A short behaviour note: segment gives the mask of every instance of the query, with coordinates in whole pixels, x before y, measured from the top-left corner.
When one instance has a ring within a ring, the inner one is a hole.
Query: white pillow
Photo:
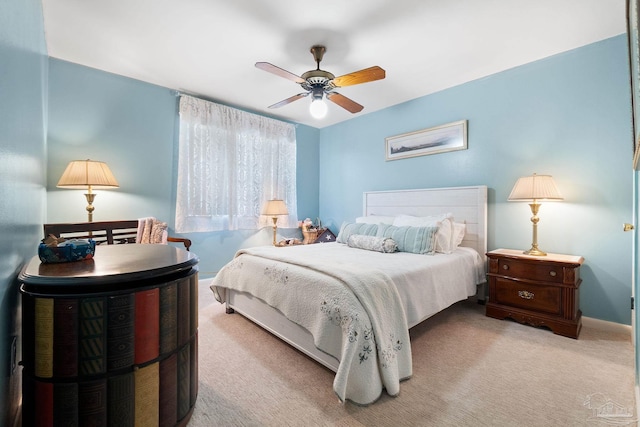
[[[447,254],[452,252],[455,248],[453,245],[454,240],[453,225],[453,216],[450,212],[444,214],[421,217],[406,215],[399,215],[395,217],[393,224],[395,226],[429,227],[438,227],[438,231],[436,234],[436,247],[434,251]]]
[[[397,251],[398,246],[392,238],[385,238],[374,236],[353,234],[348,237],[347,245],[350,247],[386,253],[392,253]]]
[[[460,223],[454,222],[453,225],[453,247],[452,249],[454,250],[461,244],[466,233],[466,224],[464,223]]]
[[[357,217],[355,221],[357,223],[378,224],[383,223],[392,225],[396,217],[392,216],[370,215],[372,216],[365,216]]]

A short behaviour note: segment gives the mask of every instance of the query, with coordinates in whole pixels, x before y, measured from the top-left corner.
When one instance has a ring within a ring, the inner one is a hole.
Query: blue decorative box
[[[92,239],[76,239],[72,240],[68,240],[55,246],[49,246],[44,243],[41,243],[38,248],[38,255],[42,263],[57,263],[77,261],[89,259],[92,259],[95,253],[95,241]]]

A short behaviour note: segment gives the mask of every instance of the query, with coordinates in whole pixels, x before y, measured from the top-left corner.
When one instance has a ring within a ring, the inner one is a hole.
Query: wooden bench
[[[138,220],[122,220],[118,221],[109,221],[74,223],[62,223],[44,224],[43,228],[45,238],[50,235],[67,239],[86,239],[91,238],[96,241],[96,244],[117,244],[136,243],[136,239],[138,227]],[[190,239],[174,237],[167,237],[167,242],[182,243],[188,252],[192,243]]]

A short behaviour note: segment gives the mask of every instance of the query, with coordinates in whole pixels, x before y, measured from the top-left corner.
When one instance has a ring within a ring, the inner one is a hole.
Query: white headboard
[[[475,248],[484,260],[487,249],[487,186],[468,186],[459,187],[388,191],[382,191],[364,192],[363,197],[363,216],[376,215],[392,216],[400,214],[419,216],[426,216],[452,212],[455,222],[464,222],[466,226],[466,233],[461,246]]]

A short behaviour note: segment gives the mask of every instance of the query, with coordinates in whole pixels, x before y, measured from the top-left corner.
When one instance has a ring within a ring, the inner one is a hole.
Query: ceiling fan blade
[[[364,83],[379,80],[384,79],[386,75],[385,70],[378,66],[374,66],[369,68],[347,74],[334,78],[332,82],[335,87],[342,87]]]
[[[302,78],[292,73],[274,65],[267,62],[256,62],[255,65],[258,68],[293,81],[300,84],[306,82]]]
[[[352,113],[356,113],[361,111],[364,107],[352,100],[338,93],[334,92],[330,92],[326,93],[326,98]]]
[[[304,92],[306,93],[301,93],[290,97],[284,100],[274,104],[271,105],[267,108],[278,108],[288,104],[292,102],[302,98],[308,96],[310,92]]]

